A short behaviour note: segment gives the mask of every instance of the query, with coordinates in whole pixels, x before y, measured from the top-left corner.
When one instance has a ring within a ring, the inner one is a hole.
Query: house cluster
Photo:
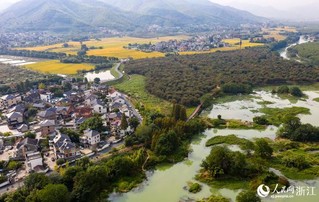
[[[21,47],[31,46],[47,44],[51,44],[58,43],[62,41],[62,38],[57,36],[52,36],[54,35],[44,32],[23,32],[19,33],[15,32],[2,32],[4,33],[0,33],[0,48],[4,48]]]
[[[5,135],[4,131],[0,131],[0,140],[6,143],[5,139],[14,137],[15,141],[12,144],[12,154],[9,159],[15,159],[25,161],[27,170],[40,172],[46,169],[44,165],[44,161],[43,156],[52,154],[48,159],[52,161],[59,159],[73,160],[84,155],[81,150],[88,150],[92,152],[98,151],[120,140],[125,136],[134,132],[134,128],[127,124],[126,128],[122,127],[123,116],[128,124],[132,118],[142,121],[142,119],[138,112],[133,108],[127,98],[123,94],[108,86],[95,84],[89,85],[84,85],[70,81],[64,81],[72,83],[72,87],[67,91],[63,92],[63,96],[56,97],[56,94],[50,91],[50,85],[44,89],[35,89],[23,94],[11,94],[0,97],[0,107],[3,117],[2,126],[6,125],[12,135]],[[88,128],[80,130],[82,126],[89,118],[99,117],[103,124],[103,130],[100,130]],[[60,131],[72,131],[79,136],[76,138],[69,136]],[[35,137],[24,137],[24,134],[34,134]]]
[[[128,44],[127,49],[134,49],[139,50],[145,52],[152,52],[154,51],[167,53],[170,52],[177,52],[198,51],[208,51],[214,48],[218,48],[228,46],[230,45],[224,42],[223,41],[224,36],[217,34],[207,34],[205,35],[198,35],[185,40],[174,40],[164,41],[154,44],[148,43],[150,44]]]

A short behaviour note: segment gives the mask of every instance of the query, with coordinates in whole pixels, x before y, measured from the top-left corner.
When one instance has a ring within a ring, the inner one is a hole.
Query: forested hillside
[[[130,74],[140,74],[147,77],[147,82],[146,87],[149,92],[155,95],[168,100],[177,102],[188,106],[200,104],[199,98],[203,95],[212,91],[217,85],[221,85],[227,83],[235,83],[248,84],[253,86],[257,86],[281,84],[304,84],[319,81],[319,69],[290,61],[284,60],[276,53],[271,51],[265,47],[253,48],[238,51],[204,54],[180,56],[171,56],[164,58],[156,58],[140,60],[133,60],[126,65],[126,71]]]

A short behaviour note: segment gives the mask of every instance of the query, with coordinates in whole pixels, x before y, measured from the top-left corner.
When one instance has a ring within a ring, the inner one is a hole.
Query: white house
[[[105,104],[101,101],[97,99],[92,103],[93,112],[95,113],[102,114],[108,113],[107,112],[107,108],[106,104]]]
[[[40,99],[43,101],[47,102],[51,102],[53,98],[53,93],[49,92],[45,93],[40,94]]]
[[[91,146],[97,145],[101,140],[100,140],[101,138],[100,133],[96,131],[92,130],[87,130],[83,132],[85,133],[83,134],[85,135],[81,136],[81,141],[83,144],[87,144]]]
[[[32,153],[26,154],[26,162],[25,160],[26,164],[27,170],[31,171],[35,170],[36,167],[41,166],[42,168],[43,164],[43,159],[40,153],[41,152],[36,152]]]

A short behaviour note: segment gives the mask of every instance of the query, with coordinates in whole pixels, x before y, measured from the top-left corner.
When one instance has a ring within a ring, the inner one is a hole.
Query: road
[[[108,82],[115,81],[121,79],[124,75],[123,74],[119,69],[122,64],[122,62],[118,63],[117,63],[115,67],[115,71],[118,73],[119,77],[117,78],[112,79],[107,81]]]

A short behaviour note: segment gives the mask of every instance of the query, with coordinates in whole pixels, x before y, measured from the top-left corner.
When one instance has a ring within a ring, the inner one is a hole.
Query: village
[[[67,164],[72,163],[79,159],[86,157],[92,158],[97,155],[111,151],[112,147],[118,146],[126,136],[132,134],[142,120],[142,118],[138,111],[132,106],[127,96],[106,85],[97,83],[78,82],[71,78],[65,78],[60,85],[54,84],[46,86],[42,83],[36,88],[24,94],[8,94],[0,97],[0,154],[0,188],[17,182],[21,182],[29,173],[46,173],[54,170],[58,167]],[[53,93],[51,89],[60,89],[59,93]]]
[[[230,45],[222,41],[223,37],[223,36],[219,35],[215,35],[207,34],[205,35],[200,35],[194,36],[189,39],[185,40],[176,40],[162,41],[155,44],[150,44],[152,43],[146,44],[129,44],[124,48],[139,50],[145,52],[154,52],[154,51],[167,53],[170,52],[175,52],[196,51],[209,51],[210,49],[217,48],[225,47]]]

